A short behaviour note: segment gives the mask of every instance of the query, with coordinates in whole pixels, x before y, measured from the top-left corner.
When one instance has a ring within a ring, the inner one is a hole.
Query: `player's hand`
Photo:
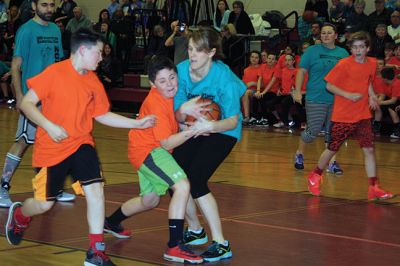
[[[155,124],[157,119],[155,115],[148,115],[140,119],[136,119],[134,120],[136,123],[134,127],[135,128],[143,129],[153,127]]]
[[[356,102],[362,98],[362,94],[356,93],[347,93],[345,96],[345,98],[354,102]]]
[[[213,126],[213,122],[205,119],[203,118],[199,118],[193,125],[191,128],[192,131],[193,129],[194,137],[197,137],[201,135],[210,135],[208,134],[213,133],[214,128]]]
[[[375,110],[379,108],[379,104],[376,96],[374,95],[375,96],[370,96],[369,99],[369,105],[372,110]]]
[[[293,91],[293,100],[296,102],[300,104],[302,104],[302,96],[301,92],[297,92],[297,90]]]
[[[68,134],[64,128],[58,125],[51,123],[46,130],[46,131],[50,137],[54,142],[58,143],[67,138],[68,136]]]
[[[258,99],[260,99],[264,96],[263,95],[261,92],[257,91],[258,92],[254,93],[254,97]]]
[[[187,115],[192,116],[197,119],[200,118],[204,118],[204,115],[203,117],[202,112],[208,111],[211,109],[205,107],[211,104],[211,101],[201,102],[202,103],[197,102],[201,97],[202,96],[198,96],[184,103],[180,108],[180,112],[183,114]]]

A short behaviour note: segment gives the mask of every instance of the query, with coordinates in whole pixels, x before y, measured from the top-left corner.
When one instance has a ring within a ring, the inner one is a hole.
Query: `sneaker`
[[[96,245],[96,249],[95,251],[92,247],[87,251],[86,258],[84,262],[84,266],[116,266],[105,253],[105,244],[101,242],[97,242]]]
[[[308,189],[312,195],[317,196],[319,196],[321,192],[320,189],[320,185],[322,180],[322,176],[317,174],[318,173],[313,172],[312,171],[308,177]]]
[[[244,119],[243,117],[242,124],[242,125],[246,126],[247,124],[248,126],[250,118],[249,117],[245,117]]]
[[[268,120],[263,118],[260,118],[262,119],[256,121],[256,126],[265,127],[269,126],[268,125]]]
[[[303,154],[296,154],[295,157],[295,161],[294,165],[295,169],[299,170],[303,170],[304,168],[304,159]]]
[[[168,261],[178,262],[182,263],[197,264],[203,263],[203,258],[200,256],[194,253],[193,252],[188,246],[189,245],[182,244],[178,244],[178,245],[172,248],[167,248],[167,249],[163,255],[163,258]]]
[[[294,128],[296,125],[295,121],[292,120],[291,122],[290,120],[288,124],[289,128]]]
[[[23,225],[17,223],[14,217],[16,209],[21,207],[23,203],[19,202],[14,202],[10,207],[7,222],[5,228],[7,241],[12,245],[18,245],[21,241],[23,237],[24,232],[28,226],[28,223]]]
[[[273,127],[277,128],[281,128],[284,127],[284,123],[281,121],[279,122],[278,122],[274,124],[273,123]]]
[[[116,237],[122,239],[126,239],[131,237],[131,231],[129,230],[124,230],[123,226],[121,224],[115,225],[110,224],[107,219],[105,219],[104,224],[104,232],[109,233],[110,233]]]
[[[226,240],[227,245],[223,245],[214,241],[212,243],[207,249],[201,256],[202,256],[205,262],[213,262],[221,260],[230,258],[232,257],[232,253],[229,242],[227,241]]]
[[[257,120],[253,117],[251,117],[248,122],[248,125],[256,125]]]
[[[9,195],[9,186],[6,182],[4,185],[3,183],[1,187],[0,188],[0,207],[7,208],[9,208],[12,204],[12,202]]]
[[[76,197],[74,194],[72,194],[65,192],[60,193],[57,197],[57,201],[62,202],[67,202],[74,201]]]
[[[391,193],[382,189],[377,185],[369,185],[368,192],[368,200],[384,200],[389,199],[394,197],[395,196]]]
[[[337,175],[343,175],[343,171],[339,165],[336,161],[333,161],[333,163],[330,163],[327,169],[325,170],[329,173],[331,173]]]
[[[183,235],[183,242],[184,244],[195,245],[202,245],[208,242],[208,237],[203,227],[200,233],[196,233],[191,231],[187,228],[186,228]]]
[[[391,134],[390,137],[390,138],[399,139],[400,137],[400,132],[395,132]]]

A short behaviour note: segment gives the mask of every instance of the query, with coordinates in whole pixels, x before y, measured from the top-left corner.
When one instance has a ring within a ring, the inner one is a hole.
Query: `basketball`
[[[211,109],[200,113],[208,120],[211,121],[220,120],[220,108],[218,104],[211,100],[210,99],[200,98],[197,102],[197,103],[210,102],[210,104],[204,107]],[[185,121],[188,122],[195,122],[196,120],[197,119],[192,116],[187,116]]]

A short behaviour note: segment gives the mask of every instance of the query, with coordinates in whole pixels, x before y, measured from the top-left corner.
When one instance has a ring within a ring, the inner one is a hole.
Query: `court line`
[[[282,226],[273,225],[269,224],[264,224],[246,221],[237,220],[233,219],[229,220],[229,219],[222,219],[224,220],[228,220],[232,222],[234,222],[248,225],[252,225],[260,227],[264,227],[281,230],[285,231],[289,231],[293,232],[311,234],[321,236],[350,240],[368,243],[393,247],[400,248],[400,244],[397,244],[388,242],[372,240],[362,238],[354,237],[343,235],[313,231],[301,229]]]

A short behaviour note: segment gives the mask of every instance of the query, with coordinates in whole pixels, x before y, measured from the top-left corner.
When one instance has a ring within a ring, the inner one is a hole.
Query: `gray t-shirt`
[[[174,64],[176,65],[185,60],[188,59],[188,38],[185,36],[178,36],[174,37]]]

